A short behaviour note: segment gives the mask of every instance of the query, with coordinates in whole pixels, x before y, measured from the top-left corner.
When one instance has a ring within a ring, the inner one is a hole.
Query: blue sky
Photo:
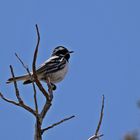
[[[87,140],[92,134],[95,131],[99,116],[101,105],[101,98],[103,93],[105,96],[105,112],[101,131],[104,135],[103,139],[121,139],[126,132],[132,131],[140,127],[140,111],[137,107],[136,103],[140,98],[140,24],[140,0],[105,0],[73,0],[69,1],[65,0],[44,0],[40,1],[30,0],[0,0],[0,15],[1,19],[0,24],[0,50],[0,74],[0,89],[5,96],[14,99],[14,91],[12,85],[6,85],[5,82],[10,76],[9,64],[13,64],[16,75],[20,75],[26,72],[25,71],[14,55],[16,51],[23,60],[31,68],[33,54],[36,43],[36,35],[35,24],[37,23],[39,27],[41,36],[41,41],[38,55],[37,66],[49,57],[54,47],[58,45],[62,45],[76,52],[71,56],[69,73],[64,81],[58,84],[58,88],[54,95],[53,105],[45,119],[43,127],[47,126],[64,118],[72,115],[76,115],[76,118],[51,130],[44,134],[43,139],[55,140],[57,139],[61,140],[65,139],[70,140]],[[6,103],[0,99],[0,133],[0,139],[10,140],[13,139],[26,140],[33,139],[34,131],[34,117],[22,109]],[[22,96],[30,106],[33,106],[33,93],[30,85],[28,86],[22,86],[22,82],[19,82],[19,86]],[[41,96],[37,96],[41,106],[44,100]]]

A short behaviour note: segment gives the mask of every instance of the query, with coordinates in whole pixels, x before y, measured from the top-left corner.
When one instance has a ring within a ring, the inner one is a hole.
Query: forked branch
[[[33,77],[27,65],[26,66],[20,57],[19,57],[17,53],[15,53],[15,55],[22,65],[25,70],[26,70],[32,80]],[[34,101],[36,113],[38,114],[38,109],[37,96],[36,98],[37,94],[35,86],[34,81],[32,83],[34,94]]]
[[[13,104],[17,106],[19,106],[23,108],[35,116],[36,116],[36,111],[27,105],[25,104],[20,95],[16,80],[15,79],[13,68],[10,64],[10,68],[12,76],[12,77],[14,81],[15,94],[18,101],[18,102],[13,101],[9,99],[8,99],[5,97],[4,96],[1,92],[0,95],[0,97],[5,101],[9,103]]]
[[[102,97],[102,105],[100,115],[99,121],[95,132],[93,136],[88,139],[89,140],[94,140],[98,139],[103,136],[103,134],[99,134],[99,131],[102,123],[104,112],[104,94]]]
[[[10,68],[11,72],[14,83],[15,95],[17,99],[17,102],[12,100],[7,99],[9,98],[4,97],[4,96],[0,91],[0,95],[1,99],[2,99],[7,102],[23,108],[35,116],[36,120],[35,129],[35,135],[34,140],[42,140],[42,136],[44,132],[54,127],[59,125],[64,122],[69,120],[75,117],[76,116],[73,116],[66,118],[43,129],[41,128],[42,126],[43,121],[52,104],[53,95],[53,91],[51,86],[51,82],[48,76],[47,79],[48,93],[42,85],[38,78],[36,71],[36,63],[38,51],[40,40],[40,36],[38,26],[36,25],[37,38],[37,42],[34,54],[32,65],[32,71],[34,72],[30,72],[29,69],[24,63],[21,59],[17,54],[15,54],[18,59],[29,75],[31,79],[34,82],[32,82],[34,93],[34,99],[35,109],[32,109],[30,106],[26,105],[20,95],[20,94],[16,80],[14,73],[13,67],[11,65]],[[42,109],[39,112],[38,108],[38,104],[37,101],[35,84],[34,84],[35,82],[37,86],[41,92],[44,96],[46,100],[44,105]]]

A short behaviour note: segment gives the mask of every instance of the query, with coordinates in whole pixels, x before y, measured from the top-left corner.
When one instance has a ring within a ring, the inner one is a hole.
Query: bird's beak
[[[74,51],[69,51],[69,53],[74,53]]]

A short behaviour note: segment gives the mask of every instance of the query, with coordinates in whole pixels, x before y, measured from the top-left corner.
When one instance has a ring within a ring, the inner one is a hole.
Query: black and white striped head
[[[52,56],[56,56],[54,55],[59,56],[61,56],[66,57],[64,58],[68,61],[70,57],[70,53],[73,53],[73,51],[70,51],[66,48],[62,46],[59,46],[55,48],[52,54]]]

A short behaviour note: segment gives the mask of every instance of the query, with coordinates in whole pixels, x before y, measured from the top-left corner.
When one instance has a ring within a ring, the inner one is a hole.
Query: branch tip
[[[46,128],[42,129],[41,133],[43,134],[44,132],[48,130],[53,128],[54,127],[59,125],[64,122],[69,120],[75,117],[75,115],[71,116],[67,118],[64,118],[64,119],[58,122],[53,124]]]
[[[102,97],[102,104],[101,108],[99,121],[94,135],[87,140],[93,140],[98,139],[103,136],[103,134],[99,135],[99,131],[101,126],[104,113],[104,100],[105,98],[103,94]]]

